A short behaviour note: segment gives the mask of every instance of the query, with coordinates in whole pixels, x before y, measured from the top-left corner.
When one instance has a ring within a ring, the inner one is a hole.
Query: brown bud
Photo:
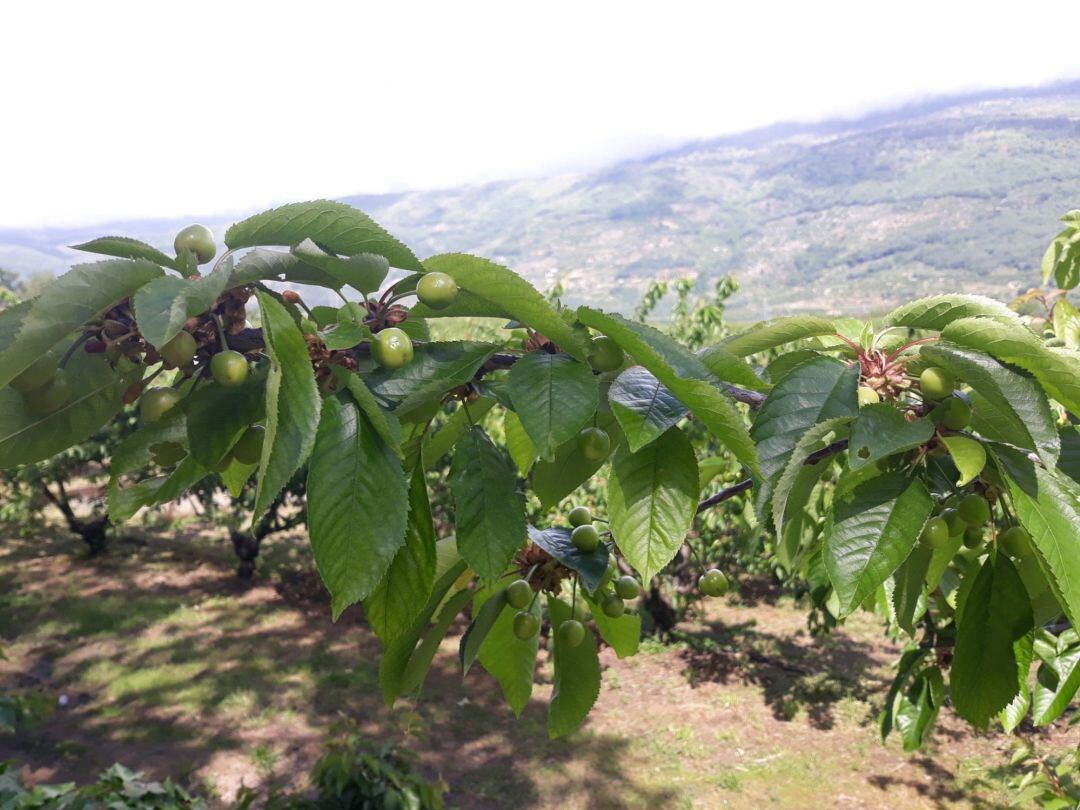
[[[293,290],[286,290],[282,292],[282,297],[285,302],[292,304],[296,304],[300,302],[301,296]]]

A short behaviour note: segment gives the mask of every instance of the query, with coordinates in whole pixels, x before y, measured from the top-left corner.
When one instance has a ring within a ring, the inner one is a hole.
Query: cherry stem
[[[887,364],[891,365],[901,354],[914,346],[934,341],[939,340],[939,336],[930,336],[911,341],[903,345],[895,350],[886,358]]]
[[[63,355],[58,364],[60,368],[65,368],[70,359],[76,350],[90,338],[92,333],[84,332],[72,342]]]
[[[475,425],[474,421],[469,410],[467,402],[464,398],[461,401],[462,407],[466,415],[468,421],[471,426]]]
[[[215,313],[212,313],[214,321],[216,325],[218,336],[222,352],[229,349],[222,320],[219,314]]]

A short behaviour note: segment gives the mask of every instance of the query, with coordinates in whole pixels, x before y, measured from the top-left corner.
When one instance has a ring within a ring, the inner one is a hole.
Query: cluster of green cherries
[[[991,519],[992,514],[989,502],[983,495],[973,492],[966,495],[955,495],[943,502],[938,512],[927,521],[920,536],[920,541],[931,548],[942,548],[961,535],[965,548],[978,549],[984,541],[984,527]],[[940,367],[929,367],[922,371],[919,378],[919,387],[926,403],[935,403],[930,415],[935,423],[950,430],[961,431],[970,424],[972,413],[970,405],[956,394],[957,381],[952,373]],[[997,539],[998,546],[1015,559],[1032,554],[1031,537],[1023,527],[1013,525],[1001,532]]]
[[[391,326],[375,332],[371,346],[371,356],[378,365],[392,369],[404,367],[414,359],[414,349],[412,340],[404,330]],[[415,293],[419,301],[434,310],[442,310],[450,306],[458,296],[459,288],[455,280],[445,272],[433,271],[423,275],[417,283]],[[369,313],[364,304],[349,301],[338,309],[338,322],[362,324]],[[304,332],[312,334],[317,333],[317,325],[311,319],[305,319],[301,325]]]
[[[985,497],[974,492],[963,496],[954,496],[943,503],[939,511],[926,522],[920,536],[920,542],[933,549],[943,548],[962,536],[963,545],[969,549],[978,549],[984,542],[984,526],[991,520],[991,508]],[[997,539],[998,546],[1013,558],[1021,558],[1032,554],[1031,536],[1023,527],[1014,525],[1001,532]]]
[[[592,595],[600,598],[599,605],[604,615],[613,619],[621,617],[626,612],[626,602],[641,595],[641,586],[633,576],[625,575],[616,577],[618,567],[615,555],[609,555],[607,570]],[[520,640],[527,641],[536,636],[540,628],[540,620],[530,609],[537,595],[529,581],[523,578],[510,583],[506,590],[507,603],[517,611],[513,620],[513,632]],[[570,511],[568,518],[572,526],[571,541],[578,550],[588,554],[594,551],[600,546],[600,535],[593,524],[590,510],[584,506],[576,506]],[[582,621],[575,617],[562,622],[557,628],[557,637],[559,644],[571,648],[579,646],[586,637],[586,628]],[[575,616],[579,615],[575,604]]]

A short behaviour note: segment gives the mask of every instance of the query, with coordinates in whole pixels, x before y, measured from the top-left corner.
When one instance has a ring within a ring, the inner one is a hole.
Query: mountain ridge
[[[652,279],[696,275],[703,289],[722,275],[734,274],[744,287],[731,303],[732,315],[746,320],[800,311],[875,311],[916,295],[960,290],[1007,297],[1037,282],[1036,270],[1044,246],[1057,231],[1057,216],[1076,206],[1080,181],[1080,80],[1036,88],[997,90],[921,101],[859,117],[810,123],[789,122],[699,141],[590,171],[438,189],[339,198],[361,208],[423,255],[447,251],[474,252],[507,264],[542,287],[563,278],[569,303],[589,302],[628,311]],[[189,219],[123,221],[79,228],[0,229],[0,266],[23,272],[43,269],[55,272],[88,256],[63,247],[109,231],[134,236],[168,249],[174,231]],[[233,220],[205,219],[218,233]]]

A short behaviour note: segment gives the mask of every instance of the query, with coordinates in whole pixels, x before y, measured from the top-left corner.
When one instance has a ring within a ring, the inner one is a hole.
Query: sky
[[[6,3],[0,15],[5,34],[0,66],[5,115],[0,131],[0,227],[77,225],[116,219],[237,213],[285,201],[444,186],[588,169],[684,142],[774,123],[854,116],[934,95],[1039,84],[1080,76],[1080,50],[1063,45],[1058,35],[1073,4],[1064,2],[740,2],[466,2],[349,2],[246,0],[123,1]]]

